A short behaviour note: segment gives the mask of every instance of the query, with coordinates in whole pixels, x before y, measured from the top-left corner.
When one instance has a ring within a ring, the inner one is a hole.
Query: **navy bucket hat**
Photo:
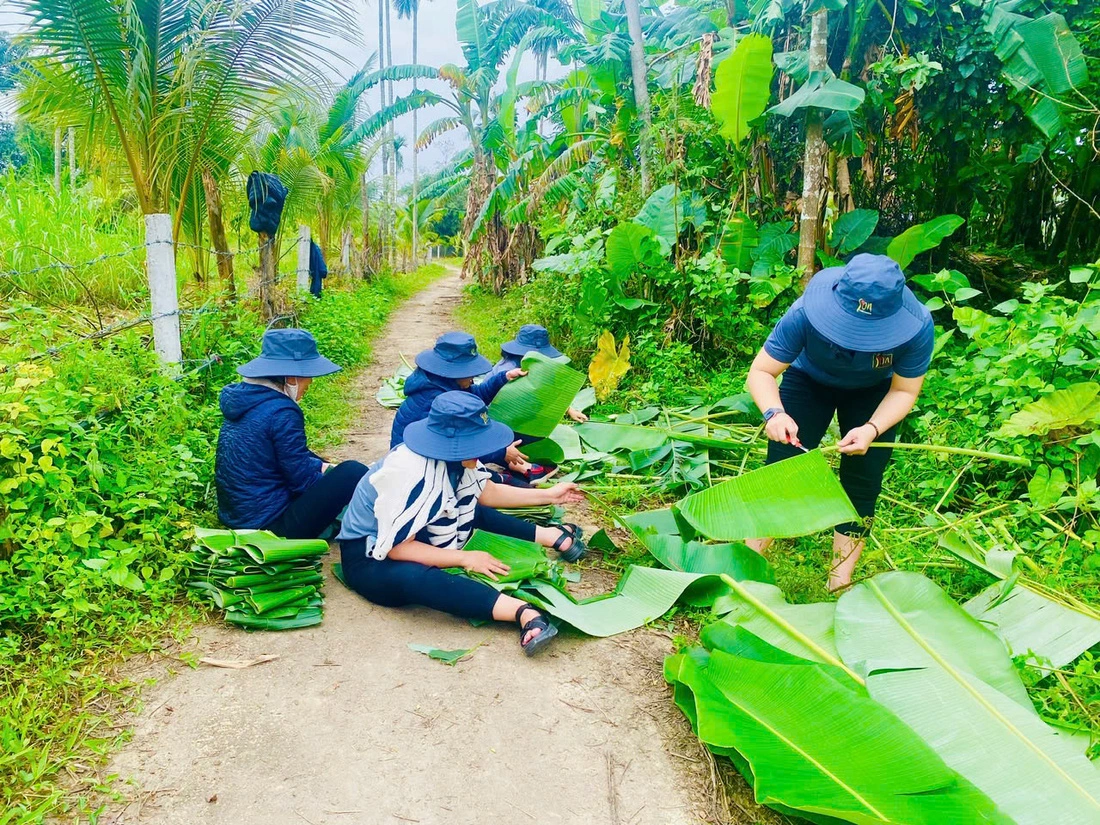
[[[255,378],[289,377],[314,378],[338,372],[342,368],[319,354],[316,342],[312,334],[301,328],[267,330],[263,335],[260,356],[237,368],[237,372],[244,377]]]
[[[440,394],[433,402],[428,417],[407,426],[404,431],[404,442],[412,452],[427,458],[448,461],[464,461],[497,452],[514,441],[513,431],[505,425],[489,418],[485,404],[473,394],[465,391],[451,391]]]
[[[549,334],[544,326],[532,324],[522,326],[515,338],[501,346],[502,353],[521,358],[531,351],[537,352],[549,358],[558,358],[563,354],[550,344]]]
[[[491,362],[479,354],[474,336],[463,332],[448,332],[438,338],[433,349],[424,351],[417,355],[415,361],[416,365],[426,372],[447,378],[457,379],[464,378],[473,378],[486,373],[492,368]]]
[[[905,278],[898,264],[888,256],[863,253],[855,256],[845,266],[825,269],[816,274],[807,286],[803,296],[803,307],[807,319],[816,331],[840,347],[860,352],[877,352],[896,348],[913,339],[921,330],[924,324],[921,304],[905,284]]]

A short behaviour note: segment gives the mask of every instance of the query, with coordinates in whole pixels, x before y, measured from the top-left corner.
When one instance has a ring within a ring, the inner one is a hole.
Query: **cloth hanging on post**
[[[328,269],[321,249],[317,243],[311,240],[309,257],[310,293],[315,297],[320,297],[323,287],[323,280],[328,276]]]
[[[253,171],[248,178],[246,189],[250,212],[250,227],[252,231],[273,236],[278,230],[283,209],[288,191],[276,175]]]

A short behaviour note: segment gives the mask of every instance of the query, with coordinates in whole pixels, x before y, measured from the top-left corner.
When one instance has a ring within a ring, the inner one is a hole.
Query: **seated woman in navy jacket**
[[[269,330],[263,335],[261,355],[237,369],[244,381],[226,386],[219,397],[224,420],[218,438],[215,473],[220,521],[231,529],[266,529],[286,538],[317,538],[336,518],[349,502],[356,486],[368,469],[354,460],[331,466],[307,447],[303,414],[298,404],[314,378],[340,371],[340,367],[320,355],[312,334],[300,329]]]

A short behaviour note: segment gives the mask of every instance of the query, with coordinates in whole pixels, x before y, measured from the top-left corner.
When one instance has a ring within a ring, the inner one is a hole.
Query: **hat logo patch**
[[[873,369],[887,369],[892,367],[893,359],[893,354],[891,351],[886,353],[877,353],[873,355]]]
[[[481,418],[484,424],[488,425],[489,423],[489,417],[486,411],[481,413]]]
[[[873,307],[872,303],[860,298],[857,305],[856,311],[859,313],[870,315],[872,314]]]

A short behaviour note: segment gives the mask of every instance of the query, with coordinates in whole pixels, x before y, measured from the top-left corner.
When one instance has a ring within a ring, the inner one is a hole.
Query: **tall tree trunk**
[[[68,156],[70,179],[70,187],[74,186],[78,172],[77,168],[76,151],[75,127],[69,125],[68,130]]]
[[[419,217],[418,200],[419,191],[418,170],[418,149],[416,144],[418,137],[418,112],[415,108],[412,113],[413,138],[412,171],[412,256],[414,269],[418,266],[419,232],[418,221]],[[412,64],[418,64],[418,10],[419,0],[414,0],[412,8]],[[413,84],[414,94],[418,87],[417,81],[414,77]]]
[[[363,218],[362,253],[362,278],[367,278],[371,270],[370,206],[369,183],[369,172],[364,172],[362,178],[362,189],[361,193]]]
[[[215,251],[219,276],[231,302],[236,302],[237,298],[233,267],[233,256],[229,248],[224,226],[220,189],[216,180],[209,170],[203,169],[202,180],[206,199],[207,215],[211,239]]]
[[[54,158],[53,181],[53,186],[56,193],[60,193],[61,189],[62,165],[62,131],[60,127],[56,127],[54,134]]]
[[[396,137],[394,121],[389,123],[389,141],[391,156],[390,182],[387,188],[387,198],[389,206],[387,222],[389,239],[389,262],[391,269],[395,268],[396,260],[395,201],[397,165],[396,152]],[[392,0],[385,0],[386,32],[386,60],[388,66],[393,66],[392,47]],[[394,83],[391,79],[388,83],[389,106],[395,103]]]
[[[382,0],[378,0],[378,51],[380,68],[385,69],[387,65],[386,60],[385,41],[385,4]],[[380,263],[385,254],[386,244],[385,209],[384,203],[385,197],[383,194],[383,208],[379,210],[378,243],[378,258]],[[381,148],[381,157],[383,192],[389,172],[389,149],[384,142]],[[384,81],[379,85],[380,99],[380,111],[388,107],[387,85]]]
[[[275,240],[272,236],[265,233],[258,233],[260,267],[259,272],[259,294],[263,319],[268,321],[275,317],[274,291],[278,256],[275,247]]]
[[[652,186],[649,161],[649,148],[651,120],[650,102],[647,84],[647,72],[645,62],[644,41],[640,17],[640,9],[638,0],[625,0],[625,4],[629,33],[631,41],[630,51],[633,88],[635,103],[643,123],[640,139],[640,167],[643,194],[648,195]]]
[[[798,254],[798,266],[803,269],[803,284],[808,283],[815,270],[816,247],[819,232],[823,192],[825,181],[825,164],[827,148],[823,135],[823,118],[820,108],[807,108],[807,115],[803,178],[803,187]],[[828,24],[827,12],[823,10],[812,15],[809,51],[809,73],[827,70],[827,46]]]

